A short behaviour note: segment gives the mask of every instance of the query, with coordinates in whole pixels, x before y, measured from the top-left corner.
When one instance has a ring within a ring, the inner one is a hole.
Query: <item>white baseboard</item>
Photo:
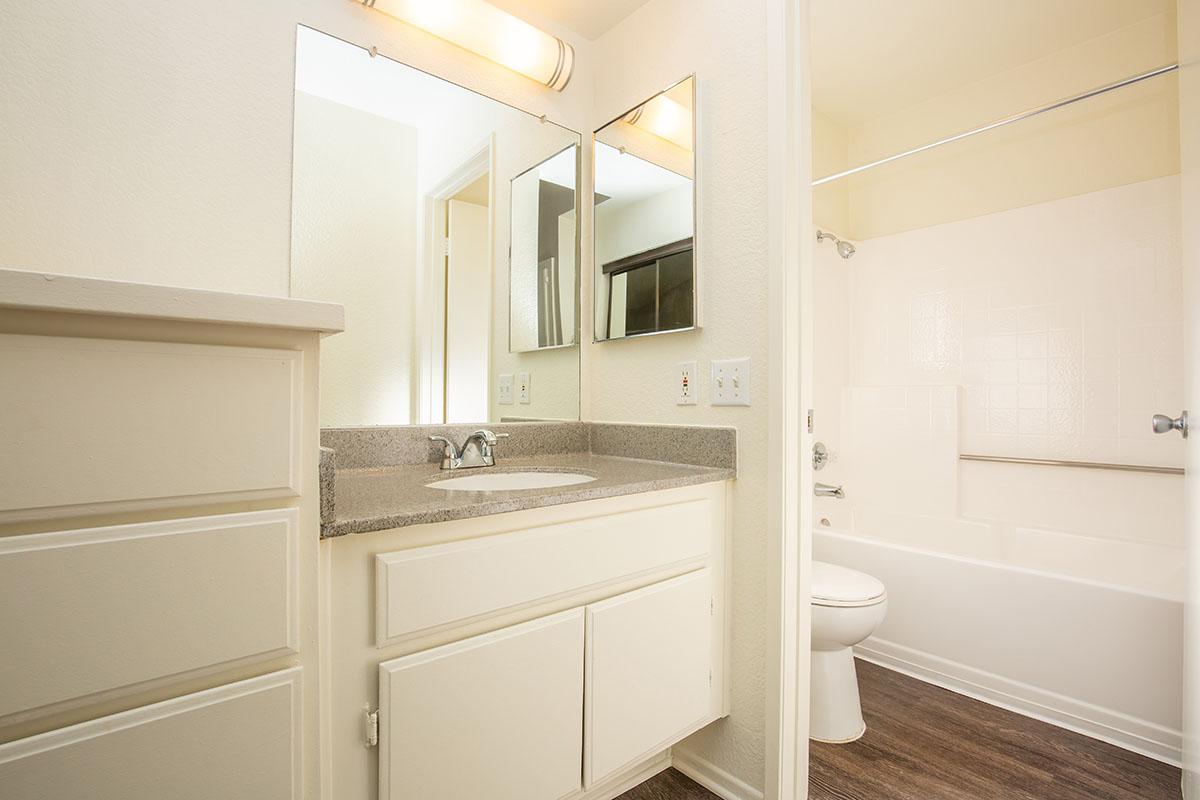
[[[763,792],[758,790],[714,764],[692,753],[675,748],[671,754],[671,766],[724,800],[763,800]]]
[[[873,637],[855,648],[855,654],[865,660],[924,681],[1005,709],[1074,731],[1176,766],[1181,764],[1182,732],[1075,699],[884,640]]]
[[[672,759],[669,751],[664,751],[648,761],[597,785],[585,792],[571,796],[571,800],[612,800],[630,789],[648,780],[672,765]]]

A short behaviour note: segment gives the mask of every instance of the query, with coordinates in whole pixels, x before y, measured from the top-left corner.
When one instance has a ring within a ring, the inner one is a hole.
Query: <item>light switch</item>
[[[519,373],[517,376],[517,386],[518,402],[522,404],[531,404],[531,386],[529,373]]]
[[[750,406],[750,391],[751,363],[749,358],[712,361],[711,404],[715,406]]]
[[[514,401],[513,396],[513,391],[514,377],[512,373],[498,375],[497,396],[497,403],[503,405],[512,405]]]

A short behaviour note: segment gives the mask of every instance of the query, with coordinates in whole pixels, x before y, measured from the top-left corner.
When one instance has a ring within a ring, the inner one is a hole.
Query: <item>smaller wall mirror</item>
[[[595,337],[596,341],[687,330],[696,328],[695,153],[695,77],[687,77],[594,133],[594,177]]]

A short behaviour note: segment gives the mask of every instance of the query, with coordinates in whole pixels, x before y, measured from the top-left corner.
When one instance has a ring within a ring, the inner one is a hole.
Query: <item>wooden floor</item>
[[[838,746],[811,741],[809,800],[1180,800],[1180,770],[1093,739],[968,698],[860,660],[857,664],[867,733],[857,742]],[[710,792],[671,768],[625,793],[615,800],[721,800]]]
[[[842,746],[811,742],[810,800],[1180,800],[1180,770],[1086,737],[941,689],[869,663],[857,661],[867,733],[859,741]]]
[[[670,768],[616,798],[615,800],[721,800],[718,796],[710,792],[674,769]]]

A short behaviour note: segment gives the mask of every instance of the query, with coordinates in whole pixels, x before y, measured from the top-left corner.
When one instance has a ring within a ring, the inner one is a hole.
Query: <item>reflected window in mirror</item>
[[[602,340],[693,329],[696,323],[695,192],[695,80],[690,76],[594,133],[595,185],[594,210],[595,302],[595,339]]]
[[[577,183],[581,134],[390,59],[302,26],[298,31],[294,136],[291,295],[345,305],[346,331],[322,342],[320,418],[322,427],[456,422],[478,423],[517,419],[579,419]],[[523,373],[530,376],[529,402],[499,389]]]

